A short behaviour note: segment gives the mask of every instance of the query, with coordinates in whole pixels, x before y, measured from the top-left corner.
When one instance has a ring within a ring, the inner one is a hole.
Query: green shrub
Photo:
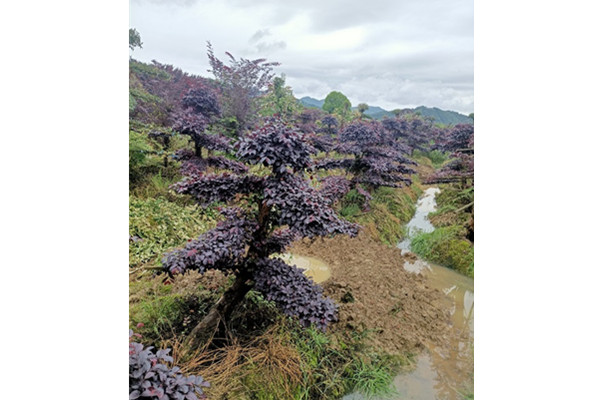
[[[130,60],[129,66],[130,68],[130,72],[132,72],[139,76],[145,76],[153,78],[156,78],[167,81],[171,79],[170,74],[163,70],[153,65],[144,63],[134,60]]]
[[[360,207],[356,204],[348,204],[350,205],[343,206],[340,210],[340,214],[347,219],[354,217],[360,214],[362,212],[361,211]]]
[[[215,221],[201,210],[194,206],[182,206],[162,198],[141,199],[134,197],[129,198],[129,236],[140,238],[130,242],[129,251],[130,267],[138,267],[145,264],[157,265],[164,252],[183,245],[190,239],[195,238],[215,225]]]
[[[146,135],[130,130],[129,133],[129,164],[130,174],[135,174],[139,167],[143,165],[149,153],[153,151],[153,150],[147,139]]]
[[[443,227],[436,229],[430,233],[421,233],[416,235],[411,242],[411,250],[427,261],[433,262],[446,267],[454,269],[465,275],[473,277],[474,273],[474,252],[473,245],[467,240],[460,238],[461,232],[460,227]]]

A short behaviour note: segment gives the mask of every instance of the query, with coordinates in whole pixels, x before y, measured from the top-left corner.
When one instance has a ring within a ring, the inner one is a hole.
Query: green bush
[[[129,251],[129,257],[130,267],[138,267],[145,264],[157,265],[164,252],[184,245],[188,240],[196,237],[215,226],[215,221],[200,209],[194,206],[183,206],[169,201],[163,198],[150,199],[141,199],[134,197],[129,198],[129,236],[140,238],[130,242]]]
[[[147,139],[146,135],[133,131],[129,131],[129,164],[130,174],[135,173],[139,167],[143,164],[147,157],[149,153],[153,151],[153,150]]]
[[[146,76],[152,78],[156,78],[167,81],[171,79],[171,75],[165,71],[153,65],[144,63],[134,60],[130,60],[129,67],[130,67],[130,71],[139,76]]]
[[[443,227],[436,229],[430,233],[421,233],[416,235],[411,242],[411,250],[427,261],[433,262],[446,267],[454,269],[465,275],[473,277],[474,273],[474,252],[473,245],[467,240],[460,238],[461,232],[460,227]]]

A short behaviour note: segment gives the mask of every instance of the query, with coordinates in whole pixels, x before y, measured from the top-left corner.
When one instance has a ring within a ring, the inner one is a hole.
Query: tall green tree
[[[282,119],[289,122],[294,116],[302,111],[302,107],[298,101],[294,96],[291,87],[286,86],[285,78],[285,74],[281,74],[281,76],[275,77],[269,85],[266,95],[261,98],[260,105],[260,109],[259,113],[263,116],[273,116],[277,114]]]
[[[135,28],[130,28],[129,31],[129,47],[132,51],[137,47],[142,48],[141,36],[140,35]]]
[[[349,114],[351,107],[351,103],[345,95],[340,92],[336,91],[331,91],[327,96],[324,101],[322,108],[325,111],[331,114],[336,113],[343,116],[347,116]]]
[[[365,103],[361,103],[359,104],[358,105],[358,110],[360,119],[363,119],[365,111],[370,107]]]

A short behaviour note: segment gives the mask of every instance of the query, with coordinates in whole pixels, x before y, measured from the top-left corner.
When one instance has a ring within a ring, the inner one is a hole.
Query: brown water
[[[427,350],[417,357],[414,370],[398,375],[392,384],[398,393],[387,399],[426,400],[460,400],[465,398],[465,394],[473,393],[474,371],[474,280],[447,268],[418,259],[414,262],[405,262],[404,267],[407,271],[427,276],[429,284],[445,293],[452,316],[452,324],[451,331],[443,345],[426,344]],[[426,217],[436,209],[435,196],[440,190],[436,188],[428,188],[418,201],[415,216],[407,225],[408,238],[398,244],[403,254],[410,251],[410,238],[420,231],[431,232],[434,228]],[[362,395],[356,393],[343,397],[343,400],[364,399]]]
[[[452,315],[452,330],[444,344],[436,346],[432,344],[427,344],[427,351],[418,356],[415,370],[409,373],[398,375],[394,381],[394,386],[399,394],[398,399],[427,400],[456,400],[465,398],[465,393],[473,393],[474,373],[474,280],[447,268],[418,259],[414,262],[405,262],[404,267],[407,271],[425,275],[429,278],[429,284],[445,293]],[[438,188],[428,188],[418,202],[415,216],[407,225],[409,238],[398,244],[403,254],[410,250],[410,238],[420,231],[429,233],[435,229],[428,220],[428,214],[436,210],[435,195],[440,192]]]
[[[410,373],[398,375],[394,381],[394,385],[398,392],[398,399],[427,400],[454,400],[463,399],[465,393],[473,393],[474,375],[474,294],[473,280],[446,268],[431,264],[420,272],[428,276],[430,285],[446,293],[452,315],[452,329],[444,344],[436,346],[432,344],[427,344],[427,351],[417,357],[416,369]]]
[[[295,265],[304,271],[305,275],[313,279],[316,283],[320,283],[330,278],[331,276],[331,271],[324,261],[314,257],[302,256],[286,253],[280,256],[280,258],[289,265]]]

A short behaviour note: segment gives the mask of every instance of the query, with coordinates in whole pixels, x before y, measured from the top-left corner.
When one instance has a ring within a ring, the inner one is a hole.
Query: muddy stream
[[[426,350],[416,357],[416,367],[408,372],[397,375],[393,383],[396,393],[384,398],[395,400],[456,400],[467,399],[466,395],[473,393],[474,363],[473,353],[474,333],[474,286],[473,279],[441,266],[429,263],[417,257],[412,258],[404,263],[404,269],[410,272],[427,276],[429,285],[445,293],[451,315],[452,328],[443,345],[426,344]],[[417,202],[416,214],[407,225],[407,238],[396,246],[405,254],[409,252],[411,238],[419,232],[430,232],[435,229],[428,219],[428,214],[436,210],[435,195],[441,191],[437,188],[428,188]],[[331,277],[331,271],[325,262],[318,258],[287,253],[279,256],[287,263],[296,265],[300,268],[318,284]],[[343,397],[343,400],[351,400],[366,399],[360,393],[354,393]]]
[[[404,267],[407,271],[427,276],[430,285],[440,290],[446,294],[452,316],[452,330],[443,346],[427,345],[427,350],[416,357],[416,369],[396,376],[393,385],[398,393],[386,399],[427,400],[454,400],[465,399],[467,394],[473,393],[474,363],[474,284],[472,279],[447,268],[432,264],[418,258],[413,262],[405,262]],[[407,238],[396,246],[401,249],[403,254],[410,252],[410,239],[420,231],[429,233],[435,229],[428,219],[428,214],[436,210],[435,195],[441,191],[437,188],[428,188],[418,201],[415,215],[407,225]],[[350,394],[342,400],[364,399],[360,394]]]

